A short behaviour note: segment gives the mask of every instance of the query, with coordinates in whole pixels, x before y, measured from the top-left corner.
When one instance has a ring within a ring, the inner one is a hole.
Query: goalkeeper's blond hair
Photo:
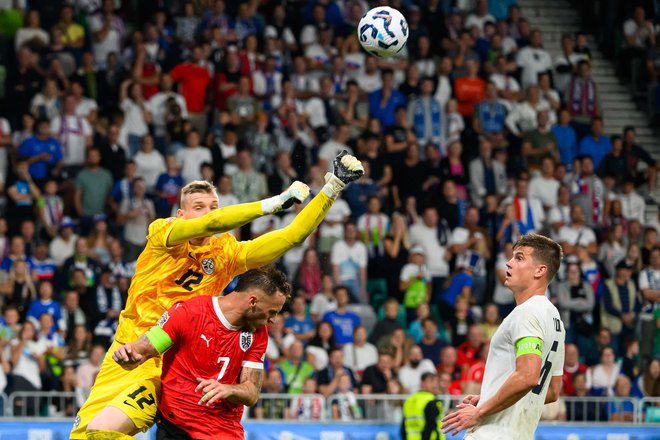
[[[216,187],[212,184],[206,181],[196,180],[191,182],[186,185],[181,189],[180,202],[180,206],[183,206],[185,198],[189,195],[197,193],[212,194],[217,195],[217,191]]]

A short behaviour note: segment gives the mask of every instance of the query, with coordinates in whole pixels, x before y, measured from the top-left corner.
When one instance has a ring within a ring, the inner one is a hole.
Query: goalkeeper
[[[147,431],[154,423],[160,389],[161,363],[160,357],[151,359],[132,371],[125,371],[112,360],[112,354],[121,345],[135,341],[155,324],[162,314],[176,303],[199,295],[217,295],[234,277],[251,269],[271,263],[292,248],[300,245],[321,222],[334,201],[347,184],[358,179],[364,172],[359,161],[344,151],[334,159],[334,173],[328,173],[322,190],[296,217],[287,227],[263,235],[252,241],[238,242],[231,234],[225,233],[258,217],[276,212],[303,201],[309,195],[309,188],[301,182],[295,182],[282,194],[266,200],[219,209],[217,195],[212,185],[201,182],[193,182],[182,189],[181,206],[176,218],[158,219],[150,225],[145,248],[137,260],[136,272],[132,280],[126,307],[122,312],[114,343],[108,351],[89,397],[76,417],[70,439],[126,439],[140,431]]]

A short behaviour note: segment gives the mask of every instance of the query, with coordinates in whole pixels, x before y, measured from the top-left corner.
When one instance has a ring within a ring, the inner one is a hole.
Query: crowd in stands
[[[647,205],[654,204],[658,161],[636,142],[634,126],[612,134],[602,121],[601,88],[591,77],[590,51],[584,34],[562,36],[562,54],[554,59],[543,47],[543,33],[532,27],[515,0],[392,0],[386,3],[404,12],[410,28],[407,46],[393,58],[377,59],[361,50],[355,27],[371,3],[361,0],[222,1],[25,0],[0,2],[1,43],[0,191],[3,211],[0,220],[0,391],[75,390],[78,399],[56,409],[69,416],[86,397],[112,338],[151,220],[175,215],[181,186],[200,178],[217,184],[221,207],[282,193],[294,180],[306,181],[316,195],[336,154],[347,149],[364,162],[365,176],[344,191],[314,235],[278,263],[290,276],[296,296],[271,327],[263,393],[318,393],[329,399],[333,419],[349,420],[365,416],[359,394],[397,394],[417,391],[423,372],[438,372],[444,394],[479,393],[491,336],[516,303],[503,283],[513,244],[525,232],[545,233],[562,244],[566,258],[547,294],[559,308],[567,330],[564,396],[660,396],[660,224],[646,215]],[[320,418],[320,400],[301,396],[291,402],[264,399],[251,411],[254,417]],[[300,206],[282,215],[264,217],[232,233],[245,241],[290,223]],[[658,44],[637,8],[623,26],[630,44]],[[596,420],[595,407],[567,410],[559,402],[546,417],[554,419]],[[629,408],[616,406],[602,413],[611,420],[630,420]]]

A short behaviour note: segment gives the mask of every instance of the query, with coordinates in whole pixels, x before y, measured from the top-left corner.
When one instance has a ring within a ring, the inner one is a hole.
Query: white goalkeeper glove
[[[276,213],[289,208],[295,203],[302,203],[310,195],[310,188],[304,183],[299,181],[295,181],[281,194],[261,201],[262,212],[266,215]]]
[[[326,185],[323,188],[323,192],[335,200],[342,190],[350,183],[358,179],[364,175],[364,170],[360,161],[345,150],[336,156],[333,162],[333,173],[326,173],[325,178]]]

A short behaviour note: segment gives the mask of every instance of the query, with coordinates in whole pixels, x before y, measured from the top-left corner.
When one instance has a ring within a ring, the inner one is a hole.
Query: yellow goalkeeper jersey
[[[147,244],[137,260],[136,271],[130,285],[126,307],[121,313],[115,339],[121,343],[133,342],[155,325],[162,314],[177,302],[201,295],[219,295],[229,282],[237,275],[246,271],[243,249],[246,243],[237,241],[231,234],[225,233],[212,236],[208,245],[195,246],[187,242],[167,247],[167,239],[174,224],[183,220],[175,218],[156,219],[148,228]]]

